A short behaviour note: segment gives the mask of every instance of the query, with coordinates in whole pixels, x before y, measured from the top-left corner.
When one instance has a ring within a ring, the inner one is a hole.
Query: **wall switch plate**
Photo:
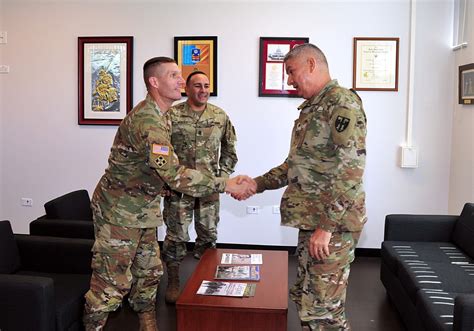
[[[273,215],[274,214],[280,214],[280,206],[278,205],[274,205],[272,208]]]
[[[418,166],[418,155],[417,148],[413,146],[401,146],[401,167],[404,168],[417,168]]]
[[[0,73],[9,73],[10,69],[8,65],[0,65]]]
[[[5,31],[0,31],[0,44],[7,44],[7,32]]]

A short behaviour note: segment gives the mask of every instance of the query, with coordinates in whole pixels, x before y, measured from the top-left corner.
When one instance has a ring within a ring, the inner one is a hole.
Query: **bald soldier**
[[[218,176],[227,178],[234,170],[237,160],[235,145],[236,139],[234,127],[226,113],[220,108],[208,102],[210,94],[210,84],[209,79],[205,73],[200,71],[194,71],[187,77],[185,89],[188,99],[184,102],[172,107],[170,113],[172,124],[172,131],[171,142],[181,164],[200,171],[211,176]],[[194,257],[199,259],[205,250],[216,246],[219,217],[219,193],[214,193],[206,196],[196,197],[171,191],[170,195],[165,197],[163,213],[166,226],[166,235],[163,246],[163,259],[167,267],[168,281],[165,299],[167,303],[175,303],[179,295],[179,267],[186,254],[186,243],[189,239],[188,229],[194,218],[194,226],[197,235],[194,248]]]
[[[311,44],[303,44],[292,49],[286,56],[284,61],[288,77],[288,85],[292,85],[300,96],[307,100],[299,106],[300,114],[294,125],[289,154],[284,162],[255,180],[257,192],[287,186],[281,201],[281,225],[299,228],[297,252],[298,258],[297,280],[290,292],[290,297],[296,304],[302,324],[303,330],[351,330],[345,315],[345,303],[350,264],[354,259],[354,251],[366,219],[365,198],[362,180],[365,164],[366,117],[360,99],[356,93],[339,86],[336,80],[331,80],[326,58],[320,49]]]
[[[91,204],[93,211],[95,234],[95,242],[93,247],[92,274],[89,291],[85,295],[84,323],[86,331],[103,330],[109,314],[121,305],[124,296],[129,293],[129,302],[132,309],[139,314],[140,331],[157,331],[155,307],[157,288],[163,271],[157,239],[157,227],[163,223],[160,208],[161,191],[166,184],[174,190],[189,195],[199,197],[221,192],[249,195],[253,191],[248,189],[247,184],[238,185],[235,179],[227,179],[184,167],[178,163],[178,159],[170,142],[171,124],[167,111],[173,102],[181,98],[181,88],[184,82],[177,65],[173,59],[165,57],[157,57],[149,60],[144,64],[143,73],[148,94],[122,121],[114,139],[105,173],[100,180],[94,192]]]

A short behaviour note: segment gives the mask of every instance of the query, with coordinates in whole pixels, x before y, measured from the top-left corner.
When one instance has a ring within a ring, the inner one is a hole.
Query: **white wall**
[[[359,246],[369,248],[378,248],[383,238],[384,216],[389,213],[446,213],[448,208],[449,168],[453,91],[450,87],[453,77],[453,57],[450,49],[452,30],[452,2],[447,0],[423,1],[419,4],[416,56],[414,127],[413,139],[420,152],[420,167],[416,169],[401,169],[398,165],[399,146],[404,142],[406,129],[407,83],[410,4],[406,1],[289,1],[241,2],[235,1],[199,2],[181,1],[177,3],[144,1],[90,2],[86,3],[51,1],[43,2],[5,0],[1,18],[4,28],[8,32],[9,42],[2,53],[3,61],[11,66],[11,73],[0,77],[2,84],[1,112],[3,117],[0,134],[3,139],[0,155],[4,161],[1,170],[3,184],[0,190],[3,206],[0,217],[12,220],[15,232],[28,232],[28,223],[43,213],[42,203],[69,191],[85,187],[91,193],[103,172],[116,128],[103,126],[77,126],[77,36],[134,35],[134,104],[146,95],[141,76],[141,66],[147,58],[159,55],[173,56],[173,37],[187,35],[218,35],[219,96],[210,100],[227,110],[237,130],[239,163],[236,172],[255,176],[282,162],[287,155],[292,124],[298,115],[296,108],[302,101],[298,99],[257,97],[259,36],[287,36],[308,37],[327,54],[332,75],[342,85],[350,87],[352,80],[352,37],[400,37],[399,92],[361,92],[368,118],[368,154],[365,180],[369,220]],[[224,195],[222,202],[219,242],[271,245],[296,245],[296,230],[279,226],[279,215],[272,214],[271,206],[279,204],[282,190],[257,195],[242,204]],[[246,205],[259,205],[262,209],[260,215],[245,215]],[[20,206],[20,197],[32,197],[35,205],[30,208]]]
[[[457,68],[462,65],[474,63],[474,2],[467,1],[468,5],[467,18],[467,25],[465,31],[468,47],[456,51],[455,56],[455,74],[453,78],[454,100],[453,115],[452,146],[452,153],[450,181],[449,212],[458,214],[465,202],[474,202],[474,105],[462,105],[458,104],[458,77]]]

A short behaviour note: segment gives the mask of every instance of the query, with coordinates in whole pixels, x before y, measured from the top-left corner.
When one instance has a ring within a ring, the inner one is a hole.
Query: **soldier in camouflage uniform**
[[[181,164],[187,167],[198,170],[212,176],[228,177],[234,170],[237,160],[235,145],[236,140],[234,127],[226,113],[218,107],[207,102],[209,98],[210,90],[209,80],[205,73],[196,70],[187,77],[185,90],[188,97],[187,101],[172,107],[169,112],[172,120],[172,134],[171,142]],[[219,220],[219,193],[198,198],[173,192],[169,196],[165,197],[163,214],[166,227],[166,236],[164,241],[162,255],[167,267],[168,281],[165,299],[167,303],[175,303],[179,295],[179,266],[186,253],[186,243],[189,239],[188,229],[194,217],[194,224],[197,235],[194,248],[194,256],[199,259],[206,248],[215,247],[217,239],[217,227]]]
[[[125,295],[130,292],[129,302],[133,310],[139,314],[140,330],[157,330],[155,308],[156,294],[159,280],[163,272],[157,240],[157,227],[162,224],[162,216],[160,210],[161,191],[166,183],[173,189],[186,194],[199,197],[225,191],[229,193],[240,191],[247,195],[251,193],[245,186],[238,186],[235,179],[220,178],[181,166],[170,142],[171,124],[167,111],[173,102],[181,98],[180,90],[184,82],[175,61],[169,58],[159,57],[148,60],[144,66],[144,79],[149,94],[123,120],[117,132],[108,161],[109,165],[94,191],[92,204],[96,240],[93,247],[92,275],[90,289],[85,296],[84,322],[86,330],[102,330],[109,314],[120,306]]]
[[[339,86],[336,80],[331,80],[325,55],[313,44],[305,44],[294,48],[287,55],[284,60],[288,76],[288,84],[295,87],[299,95],[307,100],[299,107],[301,116],[295,121],[289,154],[284,163],[255,179],[258,192],[287,186],[281,201],[281,225],[299,228],[297,252],[298,258],[298,269],[297,280],[290,292],[291,299],[296,303],[303,329],[320,330],[351,330],[345,315],[344,307],[350,264],[354,259],[354,251],[363,226],[366,221],[365,198],[362,180],[365,163],[366,118],[361,101],[356,93]]]

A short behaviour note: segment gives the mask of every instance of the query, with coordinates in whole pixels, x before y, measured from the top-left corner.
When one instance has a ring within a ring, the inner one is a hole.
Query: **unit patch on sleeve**
[[[154,163],[157,168],[164,169],[168,169],[170,163],[172,152],[171,147],[166,145],[154,144],[152,144],[152,146],[150,156],[150,160]]]
[[[355,127],[356,121],[356,117],[353,111],[346,108],[339,108],[334,111],[332,115],[331,132],[332,138],[334,143],[340,145],[346,145],[353,133]]]

